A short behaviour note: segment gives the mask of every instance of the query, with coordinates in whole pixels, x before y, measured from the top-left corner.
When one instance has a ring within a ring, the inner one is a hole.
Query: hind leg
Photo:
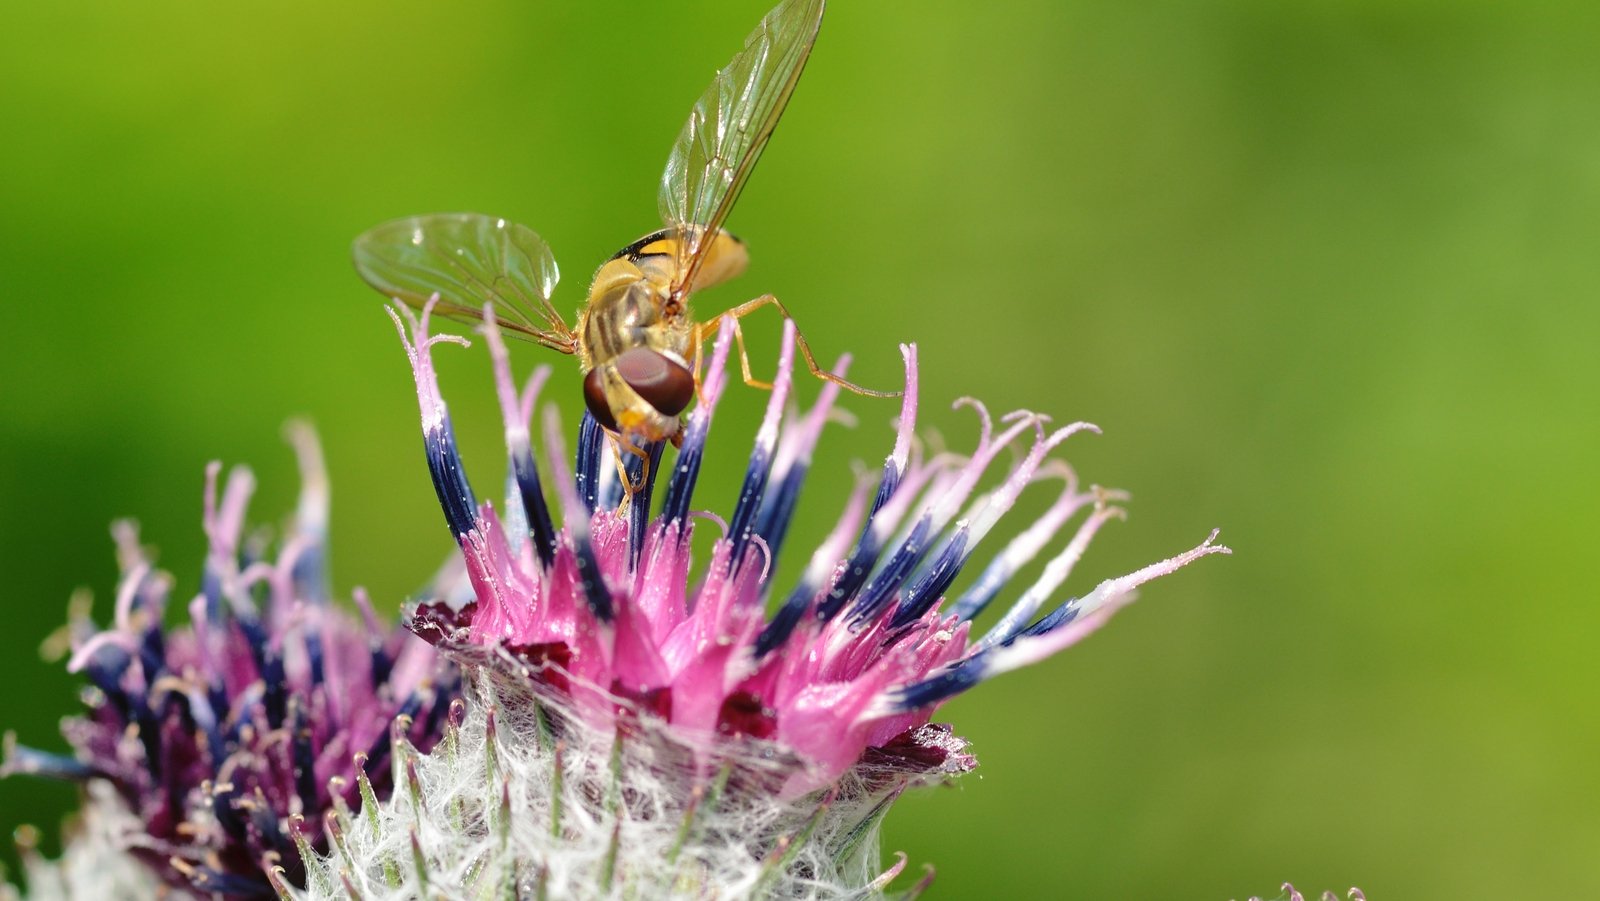
[[[752,374],[740,324],[743,317],[765,306],[775,306],[784,318],[793,322],[794,318],[780,300],[773,295],[768,294],[734,307],[717,317],[696,325],[696,349],[695,353],[697,382],[700,356],[700,343],[716,334],[723,316],[731,317],[736,342],[738,346],[743,380],[750,386],[770,390],[772,384],[755,379]],[[795,331],[796,343],[809,370],[817,378],[836,383],[845,389],[864,396],[889,398],[900,396],[901,392],[885,392],[864,388],[820,367],[815,359],[807,341],[797,326]]]

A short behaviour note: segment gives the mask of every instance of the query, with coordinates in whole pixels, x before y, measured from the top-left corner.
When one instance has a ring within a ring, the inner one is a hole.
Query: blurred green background
[[[904,800],[888,823],[885,846],[938,865],[934,897],[1240,898],[1290,879],[1307,890],[1359,885],[1378,898],[1600,896],[1596,538],[1600,292],[1600,19],[1592,5],[1247,0],[889,4],[838,0],[785,121],[729,225],[752,245],[750,275],[700,300],[705,313],[769,289],[789,301],[822,357],[852,349],[864,384],[896,384],[898,339],[921,343],[926,421],[957,448],[971,447],[973,418],[945,407],[960,394],[1099,423],[1107,434],[1070,441],[1065,452],[1087,479],[1133,490],[1132,518],[1103,532],[1071,589],[1194,545],[1215,525],[1237,552],[1153,585],[1113,626],[1064,656],[986,687],[944,709],[984,761],[974,778]],[[347,262],[348,240],[381,219],[438,209],[492,211],[538,228],[568,270],[560,305],[575,309],[592,266],[654,223],[656,177],[690,103],[766,9],[766,0],[695,3],[117,3],[10,4],[0,16],[0,557],[10,651],[0,655],[0,725],[56,749],[56,720],[74,708],[75,681],[34,654],[76,586],[92,586],[104,612],[114,580],[108,521],[134,514],[187,595],[198,586],[201,470],[208,459],[251,463],[262,480],[254,518],[271,523],[290,510],[297,480],[280,424],[303,413],[321,428],[335,484],[334,576],[396,606],[450,548],[423,465],[409,375],[392,329]],[[892,404],[853,398],[861,426],[830,431],[800,521],[801,541],[820,539],[859,459],[887,452]],[[481,348],[443,353],[445,386],[479,487],[492,495],[500,477],[499,424]],[[725,506],[763,398],[734,390],[701,502]],[[0,784],[0,832],[27,820],[51,828],[73,801],[69,788],[14,779]],[[517,361],[557,363],[553,394],[577,412],[576,368],[529,345]],[[771,363],[777,317],[753,320],[758,365]],[[1043,488],[1000,531],[1012,535],[1045,501]]]

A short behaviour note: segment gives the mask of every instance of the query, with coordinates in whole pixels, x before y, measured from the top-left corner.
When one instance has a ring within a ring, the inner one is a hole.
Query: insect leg
[[[651,461],[648,453],[620,436],[615,434],[608,433],[619,480],[623,490],[623,499],[618,509],[619,513],[627,511],[631,505],[633,497],[648,483]],[[637,484],[630,481],[624,460],[621,455],[624,450],[638,457],[642,464],[641,476]]]
[[[703,347],[705,341],[709,334],[704,332],[704,325],[697,323],[693,326],[691,342],[693,349],[691,371],[695,386],[696,396],[699,396],[702,383]]]
[[[780,300],[773,295],[768,294],[736,306],[728,310],[720,316],[698,326],[700,341],[714,336],[720,325],[722,316],[731,317],[740,353],[742,374],[746,383],[756,387],[770,389],[770,384],[758,381],[752,377],[740,327],[739,320],[750,313],[765,306],[775,306],[783,317],[793,322],[794,318]],[[796,342],[809,370],[815,377],[838,384],[845,389],[864,396],[890,398],[899,397],[901,392],[887,392],[864,388],[819,366],[808,343],[796,324]]]
[[[736,344],[738,348],[742,377],[746,385],[762,390],[770,391],[774,387],[771,382],[758,380],[753,377],[743,333],[738,318],[733,318],[732,325]],[[799,334],[797,329],[796,334],[798,339]]]

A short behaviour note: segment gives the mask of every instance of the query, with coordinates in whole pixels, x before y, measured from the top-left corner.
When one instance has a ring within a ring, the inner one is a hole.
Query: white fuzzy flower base
[[[130,813],[109,783],[95,780],[87,785],[83,805],[68,829],[68,836],[60,859],[46,860],[34,850],[31,830],[18,832],[18,847],[22,854],[23,873],[28,887],[26,897],[35,901],[85,901],[89,899],[134,899],[159,898],[167,894],[150,869],[128,851],[130,836],[142,836],[143,824]],[[0,885],[0,901],[15,901],[21,896],[15,886]]]
[[[877,898],[904,866],[903,858],[886,872],[879,864],[878,827],[889,805],[907,786],[965,772],[974,764],[961,741],[935,725],[919,741],[950,753],[941,766],[912,773],[902,760],[859,764],[833,787],[783,801],[779,794],[803,764],[769,741],[706,739],[697,745],[648,716],[620,718],[621,729],[597,729],[578,718],[570,699],[493,666],[467,679],[465,704],[454,709],[446,739],[428,755],[402,743],[395,749],[395,796],[377,805],[362,785],[367,802],[358,814],[342,808],[328,814],[329,852],[310,866],[304,890],[277,881],[281,896],[291,899],[757,898]]]

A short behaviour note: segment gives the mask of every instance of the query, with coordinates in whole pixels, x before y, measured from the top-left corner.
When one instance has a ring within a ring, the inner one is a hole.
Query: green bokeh
[[[749,276],[701,302],[706,310],[770,289],[789,301],[822,356],[853,349],[863,383],[894,384],[897,339],[921,343],[926,421],[957,448],[971,446],[972,416],[944,408],[957,395],[1099,422],[1107,434],[1070,442],[1067,453],[1087,479],[1135,490],[1132,518],[1101,535],[1073,589],[1189,547],[1217,525],[1237,553],[1156,584],[1109,628],[1060,659],[1002,679],[943,711],[983,757],[979,776],[901,802],[885,843],[939,867],[934,897],[1216,898],[1361,884],[1373,898],[1600,896],[1595,566],[1599,392],[1600,20],[1580,5],[1395,2],[837,2],[790,112],[731,222],[755,254]],[[104,612],[115,574],[106,523],[136,514],[185,594],[197,588],[201,470],[207,460],[248,461],[259,473],[258,520],[289,511],[297,482],[280,423],[302,413],[320,426],[335,483],[334,576],[396,605],[448,549],[420,452],[410,381],[393,331],[345,258],[352,235],[393,215],[449,209],[494,211],[537,227],[569,268],[563,305],[576,306],[589,268],[653,223],[655,177],[690,101],[764,11],[763,0],[665,5],[590,3],[131,3],[12,4],[0,17],[0,558],[11,652],[0,656],[0,724],[50,748],[76,683],[34,654],[76,586],[92,586]],[[820,538],[850,479],[849,459],[883,454],[891,405],[853,398],[861,427],[831,432],[799,525],[801,541]],[[479,350],[446,354],[443,377],[478,482],[498,483],[498,426],[486,368]],[[726,464],[708,472],[706,502],[728,499],[761,398],[738,391],[717,427]],[[51,828],[73,801],[60,785],[0,782],[0,831],[26,820]],[[552,391],[576,410],[576,370],[561,364]],[[776,318],[755,320],[758,363],[769,360]]]

